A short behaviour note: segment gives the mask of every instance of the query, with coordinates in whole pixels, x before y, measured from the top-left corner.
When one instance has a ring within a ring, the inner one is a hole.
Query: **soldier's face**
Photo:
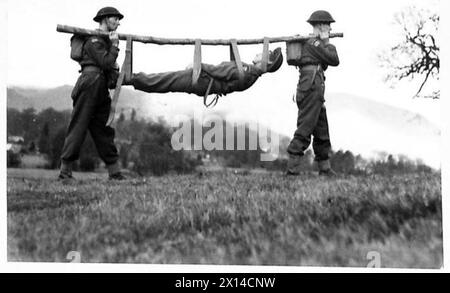
[[[331,32],[331,28],[330,24],[326,23],[322,23],[321,25],[320,23],[320,30],[324,33],[329,33]]]
[[[329,35],[331,31],[331,27],[329,23],[316,23],[313,27],[313,33],[316,35],[320,35],[325,36]]]
[[[120,23],[119,17],[115,16],[110,16],[112,17],[107,17],[106,20],[107,29],[110,31],[116,31]]]
[[[264,54],[260,53],[256,55],[252,62],[255,65],[261,64],[262,63],[262,59],[263,55]],[[271,56],[273,52],[269,50],[269,57],[268,64],[270,64],[273,62],[270,60],[270,56]]]
[[[252,62],[254,63],[252,64],[256,64],[255,65],[262,62],[262,54],[260,53],[256,55]]]

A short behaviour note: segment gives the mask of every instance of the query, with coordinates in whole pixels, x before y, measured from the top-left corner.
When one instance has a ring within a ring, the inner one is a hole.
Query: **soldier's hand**
[[[321,32],[323,33],[320,33],[319,37],[325,45],[329,44],[329,33],[325,32]]]
[[[324,40],[328,40],[329,38],[329,32],[327,31],[320,31],[319,35],[320,39]]]
[[[109,33],[109,37],[112,43],[112,45],[116,46],[116,48],[119,44],[119,37],[117,32],[114,31]]]

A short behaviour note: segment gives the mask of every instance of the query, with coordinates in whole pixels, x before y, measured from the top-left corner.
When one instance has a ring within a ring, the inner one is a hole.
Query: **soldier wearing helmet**
[[[311,38],[303,44],[301,56],[290,64],[299,67],[300,75],[297,87],[296,100],[298,108],[297,128],[291,141],[288,148],[289,157],[287,175],[298,175],[299,160],[311,143],[311,135],[313,138],[313,147],[315,159],[318,163],[319,171],[319,175],[333,176],[337,174],[331,169],[329,158],[331,151],[331,147],[326,110],[324,103],[325,83],[325,78],[324,71],[330,66],[339,66],[339,59],[335,46],[329,43],[329,36],[331,29],[330,23],[336,22],[328,11],[319,10],[314,12],[307,21],[312,25],[314,37]]]
[[[73,101],[73,110],[61,157],[60,179],[72,179],[72,165],[79,157],[79,153],[88,130],[94,141],[99,154],[107,167],[110,179],[124,179],[118,164],[118,152],[114,142],[115,133],[113,128],[106,126],[110,110],[111,103],[108,88],[113,88],[117,79],[118,67],[116,62],[119,52],[119,39],[116,31],[123,16],[115,7],[103,7],[92,20],[99,23],[99,30],[109,32],[109,37],[103,37],[93,36],[86,39],[83,46],[82,57],[79,63],[81,67],[81,74],[78,79],[71,94]]]

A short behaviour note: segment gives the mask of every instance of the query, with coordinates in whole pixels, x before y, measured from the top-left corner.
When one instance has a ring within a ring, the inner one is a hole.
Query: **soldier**
[[[81,73],[73,90],[71,96],[73,100],[73,109],[61,157],[61,165],[59,179],[72,179],[72,168],[74,161],[79,158],[79,153],[87,132],[89,130],[94,141],[99,154],[107,167],[110,179],[119,180],[125,179],[118,164],[118,152],[114,143],[115,130],[106,125],[110,110],[111,101],[108,88],[113,88],[116,82],[118,69],[116,63],[119,51],[119,40],[116,30],[120,24],[120,20],[124,17],[118,10],[112,7],[103,7],[92,20],[99,23],[99,30],[109,32],[109,37],[88,37],[83,45],[82,56],[80,63],[81,67]]]
[[[201,64],[201,72],[197,84],[193,85],[192,81],[193,69],[189,68],[179,71],[147,74],[143,73],[132,74],[128,80],[124,83],[128,85],[133,85],[135,89],[147,92],[163,93],[172,92],[180,92],[193,93],[200,96],[206,96],[209,94],[224,95],[236,91],[244,91],[254,84],[259,77],[263,74],[261,54],[258,54],[253,61],[253,64],[249,64],[243,63],[244,74],[242,79],[239,79],[238,69],[235,61],[227,61],[217,65]],[[269,58],[267,66],[267,72],[273,72],[279,69],[283,61],[283,57],[281,53],[281,48],[269,52]]]
[[[287,175],[299,175],[298,169],[300,157],[304,155],[304,151],[308,148],[311,142],[311,134],[313,137],[313,147],[315,159],[318,163],[319,171],[319,175],[332,176],[337,174],[331,169],[329,158],[331,147],[324,96],[325,88],[325,77],[324,72],[328,66],[339,66],[339,60],[335,46],[329,43],[329,34],[331,30],[330,23],[336,22],[327,11],[320,10],[313,12],[307,22],[312,25],[314,37],[305,42],[302,48],[301,58],[294,61],[294,65],[299,66],[300,76],[297,88],[296,100],[298,108],[297,128],[291,141],[288,148],[289,157]]]

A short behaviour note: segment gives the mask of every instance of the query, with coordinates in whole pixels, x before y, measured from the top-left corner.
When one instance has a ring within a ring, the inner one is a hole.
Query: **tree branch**
[[[439,21],[439,16],[435,13],[428,16],[424,13],[428,11],[410,9],[402,12],[396,16],[396,23],[401,26],[405,38],[403,42],[391,47],[391,53],[380,59],[392,71],[386,75],[386,80],[391,80],[395,79],[400,80],[410,77],[412,80],[417,75],[423,75],[424,77],[415,96],[419,96],[431,77],[439,78],[440,61],[439,60],[439,48],[435,36],[437,33]],[[431,96],[434,98],[439,98],[440,92],[435,90]]]

